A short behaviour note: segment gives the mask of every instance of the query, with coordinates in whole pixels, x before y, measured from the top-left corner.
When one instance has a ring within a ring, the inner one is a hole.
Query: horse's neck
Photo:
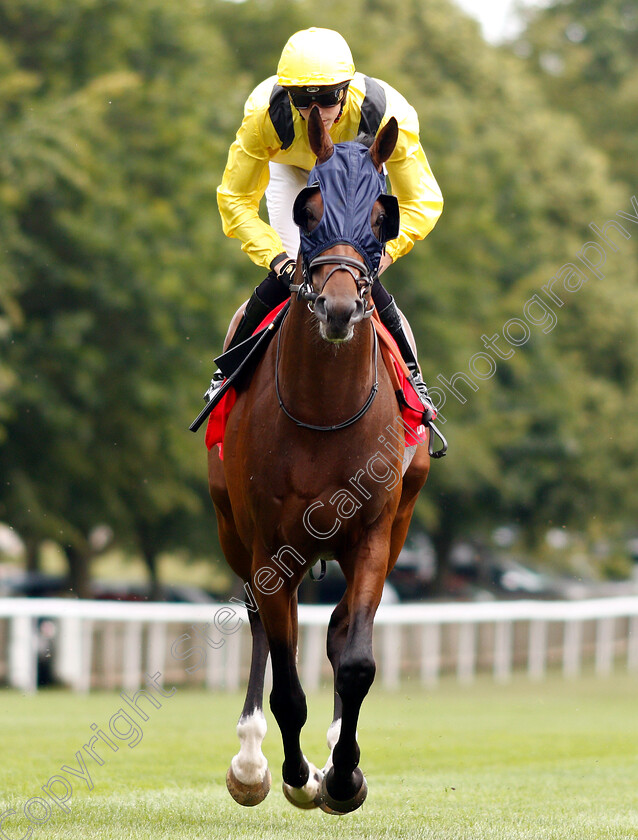
[[[375,379],[375,368],[373,354],[373,329],[369,318],[355,326],[355,334],[349,342],[339,345],[332,344],[321,337],[318,324],[305,303],[292,299],[290,311],[282,328],[279,362],[280,385],[286,404],[303,410],[304,415],[311,414],[314,421],[320,423],[339,422],[347,411],[356,411],[366,399]]]

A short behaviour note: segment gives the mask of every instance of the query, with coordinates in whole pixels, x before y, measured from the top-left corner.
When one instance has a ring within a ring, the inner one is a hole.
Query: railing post
[[[167,627],[165,622],[152,622],[148,628],[147,657],[147,669],[150,677],[159,672],[160,676],[158,679],[160,685],[163,685],[165,675],[167,642]]]
[[[440,665],[441,625],[437,623],[427,623],[422,626],[421,641],[421,684],[428,686],[433,686],[439,681]]]
[[[140,687],[142,676],[142,623],[139,621],[128,621],[125,626],[124,638],[123,661],[123,673],[122,684],[124,689],[128,691],[136,691]]]
[[[615,625],[615,620],[612,616],[598,619],[596,630],[596,641],[595,670],[597,675],[602,676],[608,676],[613,671]]]
[[[400,683],[401,651],[401,626],[396,624],[386,624],[382,626],[382,660],[381,665],[383,686],[387,689],[394,690],[398,688]]]
[[[513,625],[512,621],[497,621],[495,628],[494,661],[494,677],[497,682],[503,683],[507,682],[511,679],[512,661]]]
[[[575,677],[580,673],[581,659],[582,631],[582,621],[579,619],[567,619],[565,622],[563,648],[563,672],[565,677]]]
[[[207,644],[205,648],[206,653],[205,678],[206,687],[210,689],[222,689],[224,686],[224,677],[225,677],[223,646],[213,648]]]
[[[241,641],[242,633],[241,630],[225,637],[225,689],[228,691],[234,691],[238,690],[240,684],[241,664]]]
[[[540,680],[545,676],[548,627],[547,621],[543,620],[531,620],[529,627],[528,656],[528,674],[531,680]]]
[[[302,681],[304,688],[310,691],[315,691],[319,688],[321,673],[321,665],[324,654],[323,648],[324,644],[324,628],[316,624],[310,624],[306,628],[302,641]]]
[[[108,689],[113,689],[121,685],[121,667],[118,669],[118,629],[119,625],[117,622],[109,621],[107,622],[102,622],[103,628],[102,639],[103,661],[105,673],[103,680],[99,684]]]
[[[38,643],[36,619],[23,615],[17,615],[12,618],[10,624],[9,657],[9,666],[8,673],[10,686],[30,693],[37,691],[37,673]]]
[[[632,672],[634,671],[638,671],[638,614],[630,617],[628,624],[628,636],[627,659],[627,669]]]
[[[88,692],[91,684],[92,634],[93,622],[74,616],[62,616],[59,621],[58,630],[56,675],[65,683],[71,686],[76,692]]]
[[[464,622],[459,625],[459,637],[457,667],[457,677],[460,683],[470,684],[475,678],[476,658],[476,645],[477,625],[472,622]]]

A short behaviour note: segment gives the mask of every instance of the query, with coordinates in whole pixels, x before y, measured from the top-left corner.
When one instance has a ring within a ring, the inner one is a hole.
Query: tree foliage
[[[635,189],[638,157],[638,140],[635,129],[635,116],[638,111],[638,8],[629,0],[561,0],[541,9],[527,11],[527,25],[524,32],[513,46],[515,53],[524,58],[539,80],[551,104],[561,110],[575,115],[584,128],[589,139],[607,154],[613,174]]]
[[[185,430],[197,411],[230,315],[262,275],[221,232],[214,193],[249,90],[275,68],[282,46],[294,30],[317,23],[315,6],[306,0],[246,0],[242,3],[99,0],[0,0],[0,516],[31,542],[52,537],[81,560],[89,555],[91,528],[106,521],[122,546],[142,552],[151,564],[160,549],[179,545],[196,552],[209,545],[214,522],[206,497],[204,444]],[[596,516],[622,527],[635,510],[637,484],[635,446],[637,323],[635,227],[626,222],[633,241],[606,248],[604,269],[586,272],[577,292],[561,291],[561,306],[542,288],[594,238],[591,227],[631,211],[630,192],[613,180],[633,172],[635,137],[622,104],[633,100],[635,41],[622,0],[561,3],[531,24],[525,38],[537,59],[550,48],[562,56],[564,73],[547,83],[527,60],[483,42],[476,24],[446,0],[409,0],[398,7],[386,0],[355,0],[347,6],[328,0],[321,17],[335,21],[351,45],[358,69],[394,84],[419,112],[423,143],[447,203],[434,232],[383,277],[414,327],[427,382],[438,388],[451,454],[435,465],[418,507],[418,519],[434,536],[443,555],[455,537],[485,532],[498,522],[519,521],[531,543],[553,522],[587,531]],[[528,324],[529,337],[515,346],[503,338],[511,318]],[[601,25],[617,13],[625,28]],[[585,36],[576,38],[573,20],[584,21]],[[446,384],[459,372],[457,395]],[[490,350],[482,337],[500,339]]]

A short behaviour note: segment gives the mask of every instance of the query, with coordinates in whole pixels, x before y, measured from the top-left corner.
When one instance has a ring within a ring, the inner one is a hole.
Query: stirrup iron
[[[431,458],[440,458],[446,455],[448,447],[447,440],[437,427],[430,420],[427,425],[429,429],[428,442],[428,452]],[[440,449],[434,450],[434,438],[435,436],[439,438],[442,444]]]

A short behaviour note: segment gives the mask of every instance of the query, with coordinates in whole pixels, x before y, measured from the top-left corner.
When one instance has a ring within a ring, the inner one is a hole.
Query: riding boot
[[[261,300],[255,289],[247,303],[241,319],[226,349],[227,351],[251,336],[259,325],[274,307]]]
[[[418,363],[404,327],[400,313],[392,296],[391,301],[379,314],[381,321],[393,337],[410,372],[410,380],[415,389],[424,409],[424,422],[429,422],[436,414],[436,410],[428,393],[427,387],[422,377]]]
[[[247,303],[241,319],[225,351],[227,351],[249,338],[264,319],[281,301],[270,304],[264,302],[258,294],[256,288]],[[204,401],[209,402],[215,391],[225,379],[224,374],[219,370],[213,374],[210,387],[204,395]]]

